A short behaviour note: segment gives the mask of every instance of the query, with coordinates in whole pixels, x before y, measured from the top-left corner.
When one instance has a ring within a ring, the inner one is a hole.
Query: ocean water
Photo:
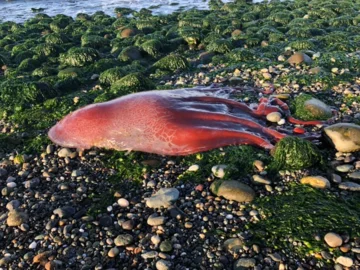
[[[60,13],[74,17],[79,13],[84,13],[91,14],[97,11],[103,11],[110,15],[115,15],[113,10],[117,7],[128,7],[137,10],[144,8],[150,8],[153,10],[153,14],[165,14],[173,12],[179,9],[187,9],[191,8],[204,9],[208,9],[208,0],[0,0],[0,22],[9,21],[22,22],[34,16],[36,13],[32,12],[32,8],[44,8],[42,12],[52,16]],[[226,0],[222,2],[229,2],[232,0]]]

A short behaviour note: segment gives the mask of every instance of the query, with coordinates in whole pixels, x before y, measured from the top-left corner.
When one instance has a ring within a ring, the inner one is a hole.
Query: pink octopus
[[[154,91],[143,92],[127,95],[107,102],[89,105],[71,113],[51,128],[48,135],[53,142],[62,146],[83,149],[88,149],[92,147],[102,147],[110,149],[133,151],[139,151],[164,155],[186,155],[230,145],[239,145],[246,144],[268,149],[274,148],[274,143],[286,136],[286,134],[266,126],[266,115],[272,112],[280,112],[290,123],[305,125],[313,125],[322,124],[322,121],[303,121],[292,118],[287,104],[276,98],[262,98],[256,109],[252,109],[247,104],[228,99],[230,95],[240,88],[219,87],[214,85],[209,87],[200,87],[185,89]]]

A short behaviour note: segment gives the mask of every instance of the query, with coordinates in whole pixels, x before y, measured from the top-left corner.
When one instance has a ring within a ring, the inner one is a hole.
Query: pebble
[[[11,189],[15,188],[17,185],[15,182],[8,182],[6,186]]]
[[[33,241],[29,246],[29,249],[36,249],[37,245],[37,242]]]
[[[120,252],[118,248],[116,247],[112,248],[111,248],[108,253],[108,256],[112,258],[117,256],[117,254],[118,256]]]
[[[157,261],[155,267],[156,265],[156,269],[159,270],[170,270],[172,266],[171,262],[166,260],[160,259],[162,260]]]
[[[332,174],[331,177],[333,178],[331,178],[333,182],[338,184],[342,182],[342,180],[341,176],[340,176],[337,174]]]
[[[13,200],[9,202],[6,205],[6,209],[10,210],[8,211],[14,210],[20,207],[21,204],[19,200]]]
[[[117,202],[119,206],[123,208],[127,208],[129,206],[129,202],[128,200],[124,198],[120,198]]]
[[[332,232],[328,232],[324,237],[324,239],[328,246],[333,247],[338,247],[342,245],[343,241],[340,235],[337,234]]]
[[[271,181],[259,175],[253,175],[252,178],[254,182],[255,183],[267,185],[270,185],[271,183]]]
[[[224,245],[224,249],[231,253],[236,253],[242,248],[244,244],[242,240],[239,238],[230,238],[225,241],[223,245]]]
[[[123,230],[132,230],[134,227],[134,221],[132,220],[126,220],[128,221],[124,221],[121,225]],[[109,226],[111,226],[110,224]]]
[[[161,189],[149,198],[146,198],[146,205],[151,208],[159,208],[163,207],[167,208],[173,204],[179,197],[179,191],[175,188],[161,188]]]
[[[281,113],[277,112],[272,112],[266,115],[266,119],[270,122],[274,123],[278,123],[282,118],[282,117]]]
[[[360,180],[360,171],[356,171],[351,173],[347,176],[354,179]]]
[[[300,181],[301,184],[307,184],[315,188],[323,189],[330,188],[331,185],[330,184],[329,180],[324,177],[320,176],[309,176],[302,178]]]
[[[336,263],[338,263],[346,267],[352,267],[354,262],[353,263],[353,259],[345,256],[340,256],[336,259]]]
[[[260,160],[255,160],[254,162],[254,166],[255,166],[257,170],[261,172],[264,171],[265,167],[264,162]]]
[[[223,164],[218,164],[220,165],[216,165],[211,168],[211,170],[214,176],[218,178],[224,178],[224,177],[226,173],[227,165]]]
[[[360,184],[359,184],[352,182],[344,182],[340,183],[338,187],[341,189],[345,190],[354,191],[360,191]]]
[[[149,251],[147,252],[146,252],[142,254],[141,253],[141,257],[144,259],[150,259],[154,258],[158,256],[158,252],[154,251]]]
[[[276,123],[279,125],[283,125],[287,122],[286,121],[284,118],[280,120]]]
[[[238,260],[237,260],[234,265],[233,270],[242,270],[244,268],[250,268],[255,267],[256,262],[255,259],[251,258],[242,258]]]
[[[238,181],[233,180],[230,180],[226,181],[215,181],[211,184],[210,189],[215,195],[224,197],[226,199],[235,201],[240,202],[247,202],[252,201],[255,197],[255,193],[251,187]]]
[[[340,172],[345,172],[345,173],[350,171],[354,169],[354,166],[352,165],[346,164],[344,165],[340,165],[336,167],[336,170]]]
[[[150,215],[147,220],[147,224],[151,226],[159,226],[165,223],[166,219],[166,217],[162,216],[158,216],[155,212],[155,214]]]
[[[133,241],[133,236],[129,234],[120,234],[122,235],[118,235],[114,240],[115,245],[118,246],[125,246],[130,245]]]
[[[28,216],[26,213],[17,211],[18,210],[13,210],[9,212],[7,220],[7,225],[11,227],[17,226],[21,226],[20,225],[28,220]]]
[[[198,171],[200,167],[199,165],[195,164],[193,165],[191,165],[187,170],[187,171],[194,172]]]
[[[161,252],[170,252],[174,249],[173,248],[171,241],[167,240],[165,240],[160,244],[159,248]]]
[[[58,153],[58,157],[63,158],[72,156],[72,151],[68,148],[62,148]]]
[[[194,225],[190,222],[185,222],[184,227],[188,229],[191,229],[193,226]]]
[[[54,214],[59,216],[61,218],[67,218],[72,217],[75,213],[76,212],[75,208],[74,208],[70,206],[63,206],[65,207],[58,208],[53,211]]]
[[[278,262],[282,261],[281,256],[280,254],[276,253],[271,253],[273,254],[269,254],[269,256],[273,261]]]
[[[159,235],[153,235],[151,238],[151,242],[155,245],[157,246],[161,241],[161,239]]]

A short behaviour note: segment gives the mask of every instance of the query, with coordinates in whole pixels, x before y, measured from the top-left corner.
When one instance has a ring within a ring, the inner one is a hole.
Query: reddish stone
[[[303,128],[299,127],[295,127],[293,130],[294,133],[301,134],[303,134],[307,131]]]

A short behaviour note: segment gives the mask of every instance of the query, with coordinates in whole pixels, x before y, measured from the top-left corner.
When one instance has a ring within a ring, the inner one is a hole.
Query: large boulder
[[[255,193],[253,189],[247,185],[242,183],[238,181],[232,180],[224,181],[220,180],[212,183],[210,187],[211,190],[215,195],[224,197],[225,199],[240,202],[248,202],[252,201],[255,197]]]
[[[355,124],[349,123],[339,123],[327,127],[324,129],[325,133],[334,145],[337,150],[341,152],[354,152],[360,150],[360,126]]]

